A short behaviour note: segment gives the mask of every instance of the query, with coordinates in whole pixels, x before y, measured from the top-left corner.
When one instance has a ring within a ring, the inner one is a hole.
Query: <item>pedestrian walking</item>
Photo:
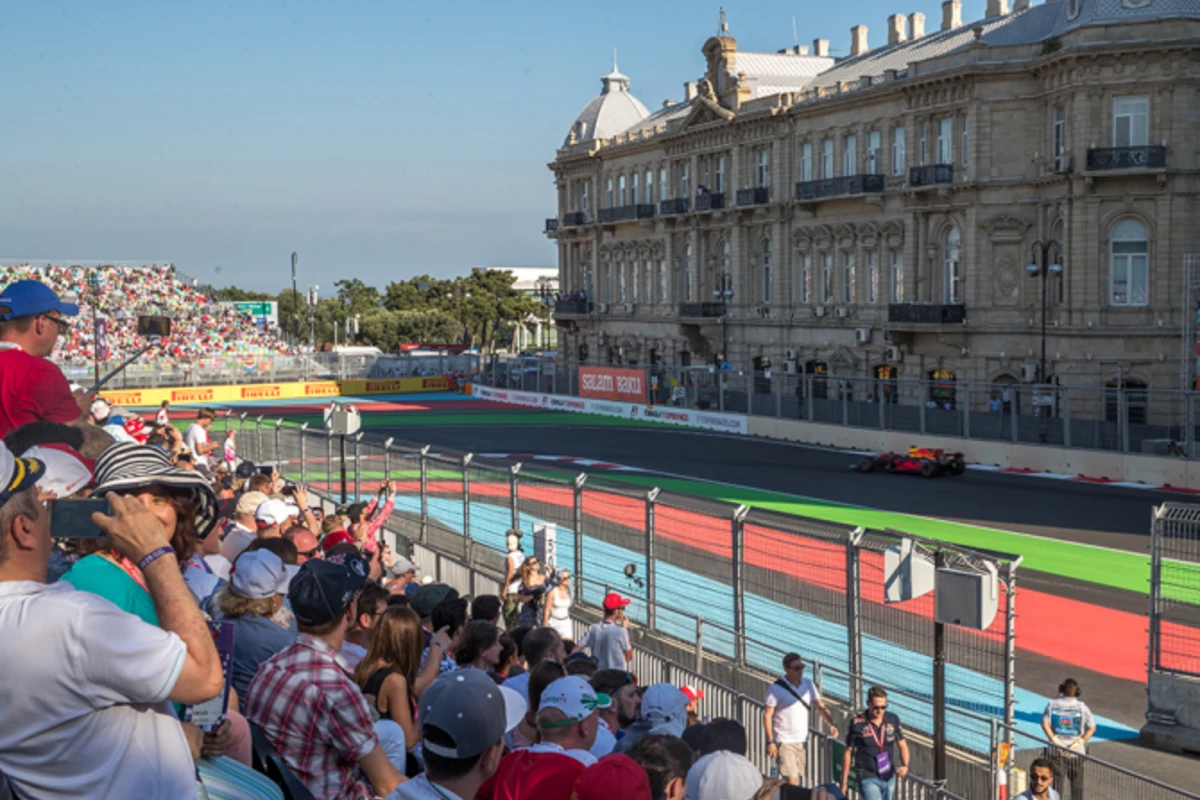
[[[768,756],[778,761],[779,775],[793,785],[799,785],[806,772],[806,744],[809,738],[812,710],[814,706],[830,726],[831,735],[835,738],[839,735],[829,711],[812,681],[804,677],[804,662],[799,654],[792,652],[783,657],[784,674],[769,687],[766,694],[763,721],[766,736]]]
[[[888,711],[887,692],[882,687],[872,686],[868,692],[868,707],[851,721],[846,734],[842,767],[841,790],[845,795],[852,763],[862,800],[892,800],[895,796],[895,779],[908,773],[909,751],[898,716]]]

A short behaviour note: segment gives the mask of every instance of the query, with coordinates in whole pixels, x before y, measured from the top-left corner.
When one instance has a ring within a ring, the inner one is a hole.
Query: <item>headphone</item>
[[[1060,694],[1066,695],[1066,688],[1069,684],[1075,686],[1075,692],[1074,697],[1077,699],[1082,697],[1082,689],[1078,682],[1073,679],[1068,679],[1060,684],[1058,688]]]

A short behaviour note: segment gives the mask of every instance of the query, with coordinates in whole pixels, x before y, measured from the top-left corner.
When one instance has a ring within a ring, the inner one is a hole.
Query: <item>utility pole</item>
[[[298,256],[296,252],[291,253],[291,276],[293,291],[293,309],[292,313],[293,321],[293,333],[294,339],[298,344],[300,337],[300,319],[299,298],[297,284],[297,274]]]

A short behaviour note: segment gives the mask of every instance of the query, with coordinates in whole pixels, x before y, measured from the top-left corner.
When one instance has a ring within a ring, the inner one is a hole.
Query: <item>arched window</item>
[[[771,256],[770,239],[763,239],[761,249],[761,275],[762,281],[761,292],[762,302],[765,304],[770,304],[772,300],[772,279]]]
[[[962,303],[961,246],[961,240],[959,230],[956,225],[947,232],[944,243],[944,264],[945,302],[949,305],[956,305]]]
[[[1118,224],[1112,234],[1110,248],[1111,265],[1110,288],[1110,303],[1115,306],[1145,306],[1148,302],[1148,238],[1145,226],[1136,219],[1126,219]]]
[[[1073,20],[1077,18],[1080,12],[1081,0],[1068,0],[1067,7],[1067,15],[1069,20]]]

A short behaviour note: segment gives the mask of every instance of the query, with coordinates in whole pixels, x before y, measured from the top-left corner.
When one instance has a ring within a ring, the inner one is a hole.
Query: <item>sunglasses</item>
[[[40,317],[46,319],[56,324],[59,334],[65,334],[69,332],[71,328],[71,326],[69,322],[60,318],[45,314]]]
[[[886,711],[889,705],[885,703],[881,705],[874,705],[870,707],[870,711]]]
[[[321,552],[321,548],[319,546],[306,552],[299,552],[298,555],[309,559],[318,557]]]

